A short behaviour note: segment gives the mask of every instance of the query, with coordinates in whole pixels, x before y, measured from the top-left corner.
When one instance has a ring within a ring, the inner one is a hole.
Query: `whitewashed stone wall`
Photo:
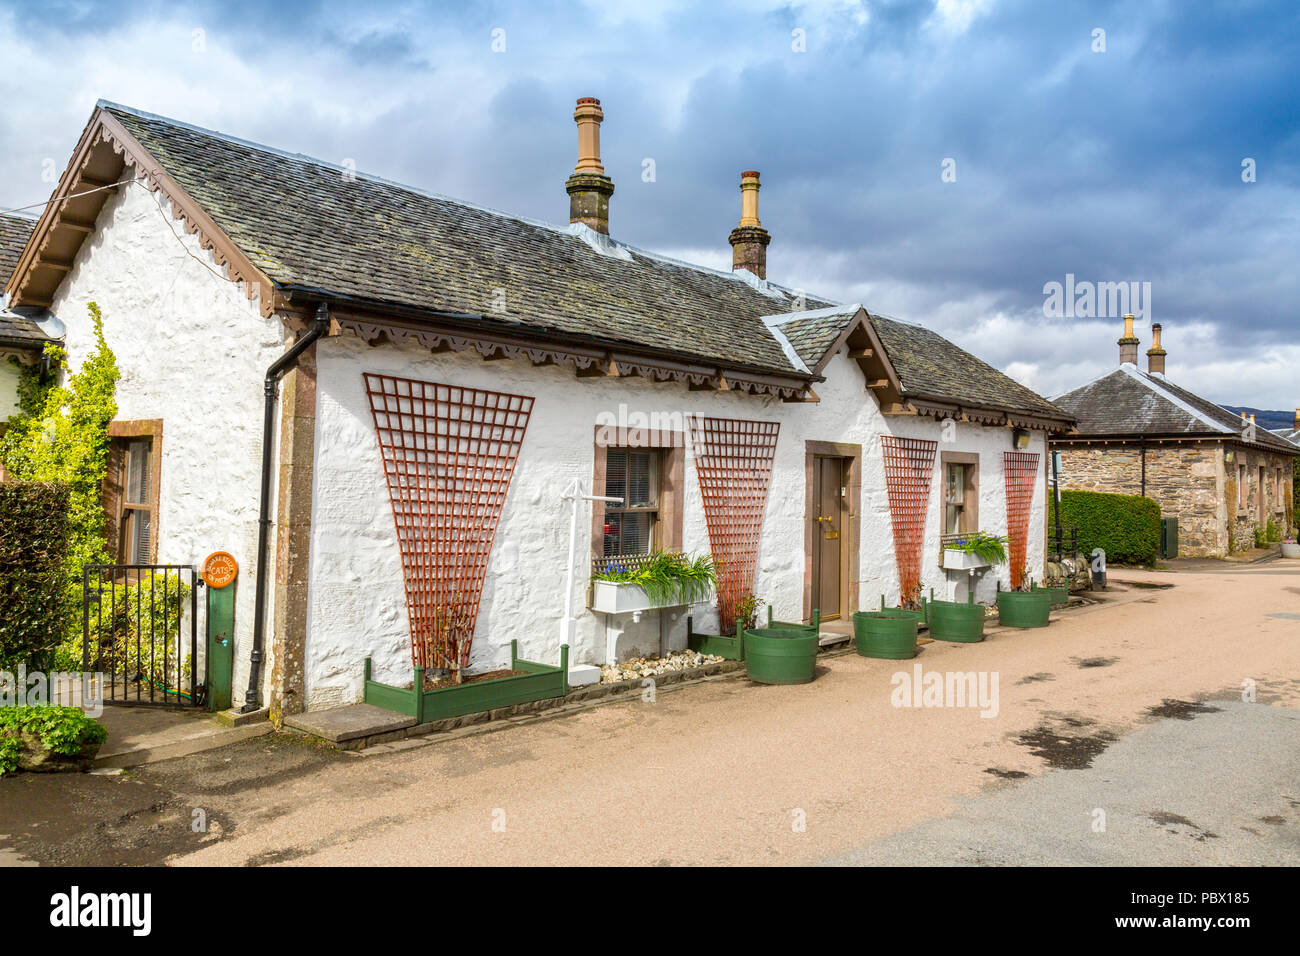
[[[212,550],[230,550],[240,564],[236,613],[234,699],[240,704],[247,686],[252,627],[263,400],[262,384],[266,368],[285,347],[280,320],[265,319],[240,287],[218,275],[222,271],[170,215],[168,201],[132,184],[108,200],[55,297],[51,311],[66,324],[69,362],[76,367],[93,345],[87,302],[96,301],[103,311],[105,336],[122,374],[116,392],[119,420],[162,419],[163,427],[159,515],[156,531],[159,563],[200,563]],[[270,674],[270,636],[263,675]]]
[[[307,653],[307,701],[310,709],[360,699],[362,658],[371,655],[377,680],[400,684],[410,681],[409,643],[401,567],[386,485],[362,377],[366,371],[530,395],[536,400],[488,568],[471,660],[472,669],[491,669],[508,663],[510,639],[518,638],[521,656],[541,662],[557,662],[570,511],[559,495],[574,477],[590,483],[593,470],[593,433],[601,412],[618,416],[620,404],[646,415],[702,414],[781,421],[755,589],[784,620],[801,618],[804,580],[805,441],[852,442],[863,446],[860,604],[897,603],[899,586],[878,435],[886,433],[939,440],[941,431],[934,419],[881,415],[856,363],[841,354],[830,362],[817,404],[791,404],[732,393],[691,392],[679,384],[652,384],[640,379],[577,379],[568,368],[536,367],[525,361],[482,362],[475,353],[433,355],[425,349],[387,345],[373,349],[350,335],[320,342]],[[958,423],[953,441],[939,450],[980,453],[980,525],[987,530],[1006,533],[1002,453],[1012,449],[1009,429]],[[590,512],[582,513],[574,605],[580,610],[571,655],[572,662],[600,662],[605,650],[605,616],[583,609],[589,553]],[[659,650],[661,630],[672,648],[685,644],[684,616],[649,613],[619,636],[617,654]],[[938,565],[942,488],[937,457],[926,531],[922,582],[942,595],[947,578]],[[709,551],[697,476],[688,450],[685,474],[684,549]],[[1035,431],[1030,448],[1041,456],[1028,546],[1030,567],[1041,570],[1043,558],[1045,440]],[[697,630],[717,629],[716,612],[697,606]],[[1007,586],[1010,574],[1004,565],[995,575]]]
[[[7,355],[0,351],[0,423],[18,411],[17,393],[20,377],[20,371],[18,365]]]

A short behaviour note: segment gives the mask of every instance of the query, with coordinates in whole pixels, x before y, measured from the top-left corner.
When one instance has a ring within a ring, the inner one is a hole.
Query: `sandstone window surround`
[[[163,423],[161,419],[110,422],[108,428],[110,443],[102,497],[106,520],[106,534],[113,559],[120,564],[156,564],[158,551],[158,517],[160,493]]]
[[[591,551],[593,559],[681,550],[683,540],[683,521],[685,438],[683,433],[664,430],[597,426],[594,446],[594,466],[592,486],[595,494],[623,498],[623,505],[593,501]]]
[[[979,453],[951,452],[941,452],[941,465],[943,504],[943,534],[968,533],[980,530],[978,507]]]

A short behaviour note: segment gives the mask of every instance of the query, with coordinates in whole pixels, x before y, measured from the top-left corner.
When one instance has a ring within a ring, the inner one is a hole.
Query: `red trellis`
[[[753,592],[759,543],[780,423],[690,416],[689,426],[711,549],[718,575],[718,604],[722,634],[734,631],[737,605]]]
[[[1022,585],[1027,553],[1029,523],[1037,479],[1039,454],[1022,452],[1004,452],[1004,480],[1008,526],[1008,547],[1011,587],[1018,590]]]
[[[382,454],[402,561],[414,666],[456,669],[467,666],[490,549],[534,401],[527,397],[364,372],[377,437]]]
[[[906,606],[920,589],[921,564],[925,526],[930,496],[934,462],[938,445],[937,441],[881,435],[882,452],[900,585],[900,604]]]

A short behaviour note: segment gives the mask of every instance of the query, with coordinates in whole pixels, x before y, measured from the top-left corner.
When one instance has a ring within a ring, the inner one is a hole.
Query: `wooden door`
[[[822,620],[837,618],[845,611],[844,591],[845,495],[847,478],[844,459],[830,456],[815,456],[811,494],[812,546],[812,605],[821,611]]]

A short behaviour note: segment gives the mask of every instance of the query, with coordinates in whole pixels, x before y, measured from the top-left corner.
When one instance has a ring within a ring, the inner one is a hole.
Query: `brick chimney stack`
[[[1167,352],[1161,347],[1161,339],[1162,325],[1155,322],[1151,327],[1153,335],[1153,343],[1151,348],[1147,350],[1148,362],[1148,370],[1150,374],[1165,375],[1165,359]]]
[[[1134,314],[1125,314],[1124,319],[1124,335],[1116,341],[1120,348],[1120,365],[1127,364],[1137,365],[1139,340],[1134,333]]]
[[[758,210],[760,175],[758,171],[745,171],[741,173],[742,211],[738,226],[729,234],[729,241],[733,248],[733,270],[744,269],[761,279],[766,279],[766,248],[771,240],[770,234],[761,226]]]
[[[605,173],[600,156],[600,126],[604,119],[599,99],[585,96],[577,100],[574,116],[578,129],[578,161],[573,172],[566,182],[566,190],[570,197],[570,223],[582,222],[596,232],[609,235],[609,201],[614,192],[614,183]]]

